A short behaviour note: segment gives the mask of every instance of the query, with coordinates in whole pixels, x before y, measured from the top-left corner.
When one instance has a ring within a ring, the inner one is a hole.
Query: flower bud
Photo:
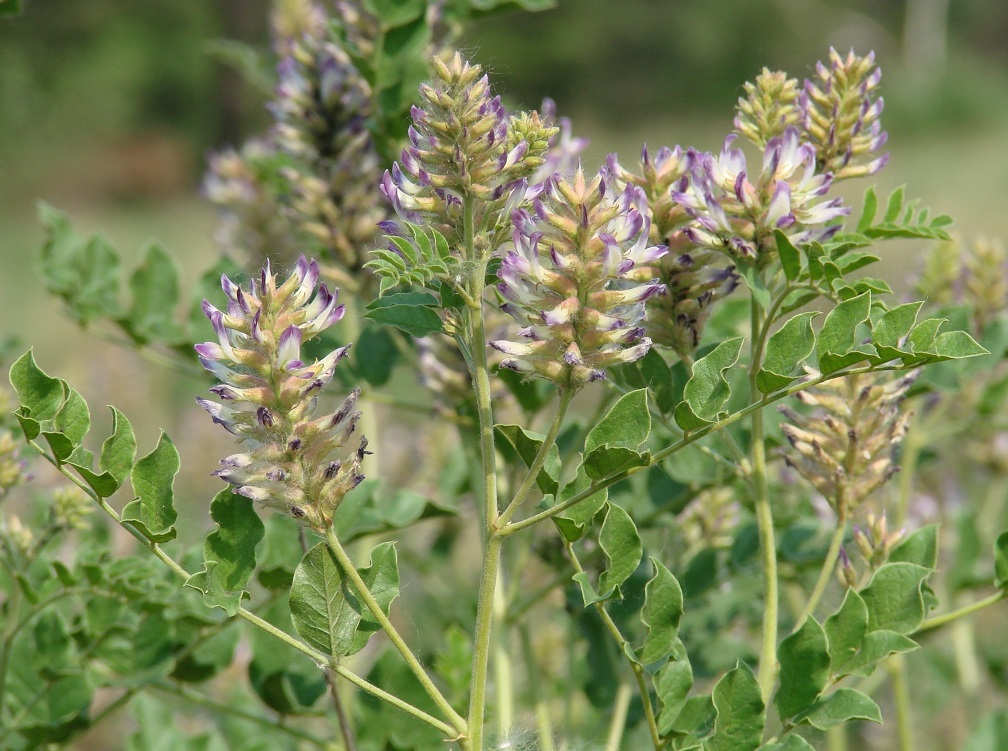
[[[799,93],[798,80],[789,78],[783,71],[773,71],[765,68],[753,81],[744,83],[746,98],[739,98],[737,106],[737,115],[734,122],[736,132],[760,148],[764,148],[769,141],[782,135],[789,126],[799,125],[803,115],[797,104]]]

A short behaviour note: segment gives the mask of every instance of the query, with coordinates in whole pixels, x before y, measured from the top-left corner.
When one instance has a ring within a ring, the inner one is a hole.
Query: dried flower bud
[[[760,148],[764,148],[769,141],[782,135],[789,126],[797,125],[803,120],[803,112],[798,108],[799,89],[798,80],[789,78],[783,71],[773,71],[766,68],[753,81],[744,83],[746,98],[739,98],[737,106],[737,115],[734,122],[736,132]]]
[[[720,154],[690,152],[687,157],[691,164],[683,187],[671,195],[695,219],[684,230],[691,241],[697,245],[725,252],[733,258],[763,266],[769,264],[776,255],[775,229],[781,230],[796,244],[829,239],[841,226],[834,221],[850,212],[838,199],[822,199],[831,186],[831,175],[817,173],[815,151],[811,145],[802,141],[798,128],[788,126],[783,135],[769,140],[765,150],[762,169],[758,174],[750,174],[743,151],[732,146],[737,136],[729,135]]]
[[[828,66],[818,61],[815,81],[806,80],[799,102],[803,115],[803,129],[815,149],[818,170],[831,173],[836,180],[875,174],[888,162],[889,155],[873,156],[887,141],[887,134],[881,130],[880,118],[883,108],[883,99],[875,96],[882,74],[875,64],[874,51],[863,57],[855,55],[852,49],[844,59],[831,47]]]
[[[866,526],[854,526],[853,538],[859,552],[868,564],[871,570],[875,570],[887,561],[892,551],[906,536],[905,529],[889,531],[885,513],[877,515],[873,512],[869,512],[866,516]]]
[[[823,495],[841,519],[846,519],[877,488],[886,482],[899,469],[894,460],[894,454],[906,432],[910,414],[900,411],[900,403],[915,377],[906,375],[884,382],[879,374],[857,374],[828,381],[796,394],[800,401],[815,409],[811,414],[801,414],[787,406],[780,409],[786,421],[780,426],[792,449],[784,455],[786,462]]]
[[[524,326],[518,333],[523,341],[495,341],[490,344],[508,357],[501,365],[525,373],[535,373],[560,385],[577,388],[587,382],[604,378],[604,368],[641,358],[652,345],[640,325],[646,300],[665,289],[656,279],[637,284],[632,275],[636,267],[649,266],[668,251],[664,246],[648,246],[649,222],[643,191],[630,185],[616,195],[606,169],[589,181],[579,169],[569,180],[559,175],[547,182],[531,213],[521,208],[513,213],[514,234],[499,272],[498,289],[507,301],[502,309]]]
[[[344,346],[310,365],[301,360],[301,345],[342,318],[345,306],[337,305],[337,293],[330,293],[325,284],[317,285],[319,264],[301,257],[293,274],[279,286],[267,263],[245,289],[223,276],[221,284],[230,301],[225,313],[204,302],[204,309],[218,336],[218,341],[196,345],[201,364],[222,382],[210,390],[223,401],[196,400],[214,419],[248,446],[248,452],[225,457],[215,474],[236,487],[236,492],[274,509],[294,516],[301,522],[318,530],[328,526],[344,495],[364,478],[359,469],[365,452],[366,438],[357,447],[350,442],[361,413],[355,408],[360,389],[354,389],[335,413],[314,418],[318,394],[331,382],[337,364],[349,350]],[[335,454],[342,458],[335,471],[330,469]]]

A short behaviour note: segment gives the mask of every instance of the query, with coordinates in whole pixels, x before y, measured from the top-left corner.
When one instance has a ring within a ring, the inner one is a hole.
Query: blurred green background
[[[140,448],[153,446],[159,425],[178,438],[183,460],[197,462],[184,489],[201,498],[213,490],[207,456],[217,456],[219,441],[191,400],[206,384],[142,362],[140,355],[76,328],[44,292],[36,274],[42,234],[36,219],[36,203],[42,199],[67,212],[80,233],[102,232],[131,267],[148,238],[156,238],[181,259],[186,284],[214,262],[214,211],[198,192],[208,153],[263,131],[270,123],[264,104],[269,91],[248,82],[221,58],[228,39],[268,49],[270,0],[26,0],[23,14],[0,22],[0,339],[16,334],[19,351],[33,344],[40,366],[75,383],[94,406],[114,402],[135,420],[143,413]],[[1008,4],[1001,0],[721,0],[707,4],[677,0],[560,0],[555,10],[534,14],[512,11],[488,17],[467,30],[459,46],[489,70],[496,87],[513,106],[535,107],[548,95],[591,143],[583,161],[592,170],[612,151],[634,163],[643,143],[717,149],[730,127],[742,83],[769,65],[799,78],[807,77],[832,45],[842,51],[874,49],[883,72],[884,124],[890,134],[891,163],[876,179],[884,191],[906,182],[909,195],[957,219],[956,230],[966,239],[980,235],[1008,237],[1008,214],[1002,207],[1008,188]],[[889,245],[886,266],[896,289],[915,267],[921,244]],[[856,207],[867,181],[855,181],[847,193]],[[106,428],[106,414],[96,414],[96,435]]]
[[[93,404],[114,402],[129,414],[143,414],[148,429],[140,436],[152,445],[159,425],[178,437],[184,460],[216,455],[200,410],[183,408],[206,384],[142,363],[139,355],[77,329],[44,293],[36,272],[42,233],[36,220],[36,202],[44,200],[67,212],[81,233],[101,231],[131,266],[148,238],[157,238],[183,262],[183,282],[192,281],[215,260],[213,209],[198,194],[206,158],[214,149],[237,144],[267,127],[266,94],[223,62],[221,48],[233,39],[267,50],[270,0],[26,0],[24,14],[0,22],[0,297],[3,313],[0,340],[16,334],[21,349],[34,344],[40,366],[74,382]],[[730,127],[742,83],[768,65],[805,78],[830,48],[877,51],[893,159],[876,181],[885,190],[906,182],[909,195],[957,219],[956,229],[966,240],[979,235],[1008,237],[1008,214],[1002,207],[1008,188],[1008,4],[1001,0],[859,0],[721,0],[711,3],[634,0],[561,0],[555,10],[534,14],[512,11],[488,17],[467,30],[459,46],[489,70],[497,88],[515,106],[536,107],[545,95],[553,97],[578,134],[592,139],[584,164],[593,169],[611,150],[633,163],[643,143],[717,149]],[[914,268],[921,244],[889,245],[886,266],[896,289]],[[202,472],[194,472],[193,493],[212,488]],[[866,181],[856,181],[848,194],[855,207]]]

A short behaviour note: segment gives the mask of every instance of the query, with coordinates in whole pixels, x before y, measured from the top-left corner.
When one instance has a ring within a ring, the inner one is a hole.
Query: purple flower
[[[650,223],[643,192],[630,184],[618,194],[606,169],[602,169],[590,182],[579,168],[569,179],[557,174],[547,181],[532,210],[518,209],[512,216],[514,231],[499,272],[499,290],[505,301],[502,308],[520,324],[519,341],[499,340],[490,345],[507,356],[501,366],[547,378],[563,386],[577,388],[587,382],[602,379],[606,367],[642,358],[652,344],[638,324],[644,316],[645,300],[664,291],[664,285],[653,279],[642,283],[634,281],[633,270],[649,266],[668,251],[664,246],[648,245]]]
[[[294,516],[301,522],[320,530],[329,524],[344,495],[361,481],[360,464],[366,439],[351,457],[345,456],[360,413],[355,407],[360,390],[354,389],[337,412],[315,418],[317,394],[331,382],[338,362],[346,355],[349,346],[338,348],[313,364],[302,361],[302,344],[343,318],[344,306],[337,304],[338,291],[330,292],[325,284],[318,284],[319,264],[301,255],[292,274],[280,284],[267,261],[257,278],[243,288],[224,275],[221,285],[229,300],[225,312],[204,301],[203,308],[217,335],[217,341],[198,344],[195,348],[202,365],[222,382],[210,389],[223,403],[197,397],[197,402],[221,425],[248,447],[247,452],[226,457],[214,474],[236,487],[234,491],[264,505]],[[336,454],[344,457],[337,472],[328,471]]]

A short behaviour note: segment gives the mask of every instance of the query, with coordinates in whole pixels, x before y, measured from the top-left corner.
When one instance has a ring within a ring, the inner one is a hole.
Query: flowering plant
[[[133,425],[117,408],[98,458],[84,446],[91,415],[83,395],[24,354],[9,370],[16,401],[0,435],[0,495],[26,482],[26,456],[38,454],[75,486],[47,500],[47,517],[34,528],[5,513],[0,535],[4,592],[0,646],[0,744],[13,750],[61,745],[131,704],[140,726],[129,747],[151,747],[160,731],[173,748],[536,749],[580,748],[729,751],[840,749],[883,716],[877,675],[889,675],[901,748],[909,748],[906,656],[938,629],[1008,597],[1008,532],[993,539],[993,574],[940,585],[938,526],[913,521],[908,481],[892,502],[893,473],[921,456],[915,425],[941,409],[941,388],[958,388],[990,351],[1003,355],[1004,284],[984,283],[975,259],[1003,258],[984,245],[964,264],[944,245],[920,283],[939,286],[953,268],[970,279],[967,315],[922,315],[923,302],[894,302],[887,282],[855,273],[879,260],[873,249],[890,238],[949,242],[947,216],[932,217],[895,191],[882,210],[871,188],[856,223],[833,183],[873,175],[885,166],[880,77],[873,55],[831,53],[805,85],[769,69],[743,88],[733,132],[718,155],[681,147],[647,150],[635,165],[613,154],[597,169],[577,161],[584,146],[548,101],[541,112],[509,112],[479,65],[450,49],[448,30],[465,12],[442,3],[347,3],[331,26],[313,3],[293,3],[275,19],[278,81],[269,133],[212,160],[205,193],[222,211],[220,242],[259,266],[250,276],[223,260],[204,280],[193,317],[176,322],[177,278],[167,253],[153,246],[130,281],[132,304],[119,302],[118,256],[100,241],[80,238],[63,215],[45,208],[44,280],[78,322],[114,325],[134,344],[206,370],[214,381],[196,401],[221,428],[215,476],[225,483],[208,506],[215,527],[195,552],[181,547],[173,488],[181,459],[167,434],[140,460]],[[170,723],[171,704],[149,696],[201,703],[210,719],[193,737]],[[140,552],[120,557],[86,512],[96,508],[135,539]],[[222,703],[197,686],[223,686],[231,664],[244,665],[248,679]],[[73,533],[96,538],[68,562],[50,550],[50,541]],[[991,412],[1003,401],[1003,378],[973,401]],[[411,386],[378,396],[411,373],[434,393],[421,400]],[[941,606],[935,592],[951,587],[960,603]],[[763,152],[761,166],[745,155],[740,140]],[[405,444],[411,465],[392,469]],[[963,599],[971,586],[994,591]]]

